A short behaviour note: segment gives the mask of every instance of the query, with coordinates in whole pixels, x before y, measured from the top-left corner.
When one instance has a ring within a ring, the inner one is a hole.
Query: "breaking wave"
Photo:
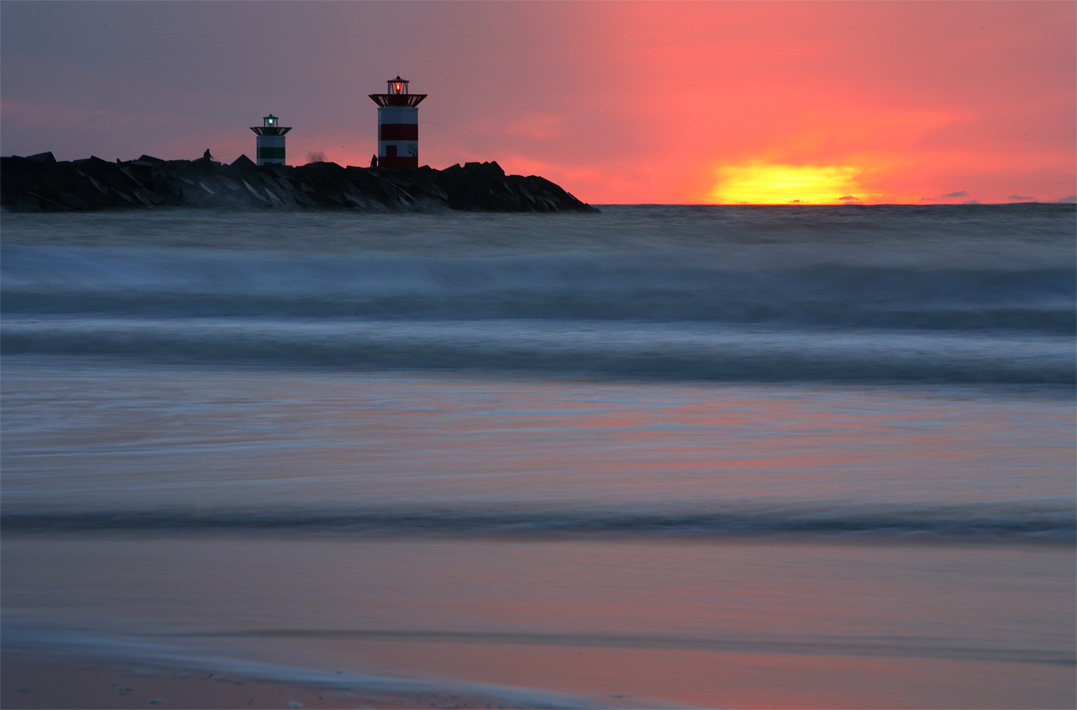
[[[599,216],[403,216],[390,220],[341,214],[279,216],[182,212],[96,217],[15,216],[17,238],[2,245],[3,348],[6,353],[124,355],[206,364],[246,362],[276,366],[486,370],[548,374],[732,381],[841,381],[1072,384],[1076,378],[1077,290],[1072,239],[1076,210],[1022,207],[972,210],[862,209],[611,208]]]
[[[378,508],[365,510],[241,509],[197,511],[163,509],[147,510],[97,510],[5,513],[1,527],[7,532],[78,531],[115,532],[270,532],[389,536],[443,535],[488,536],[642,537],[647,538],[682,537],[716,538],[782,536],[864,539],[1045,542],[1072,543],[1077,535],[1077,514],[1070,504],[1034,503],[1023,505],[986,504],[939,506],[892,505],[798,506],[762,509],[739,507],[724,511],[667,511],[587,509],[559,510]]]

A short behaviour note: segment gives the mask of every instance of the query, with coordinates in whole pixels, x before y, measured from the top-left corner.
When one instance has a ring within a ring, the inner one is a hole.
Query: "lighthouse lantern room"
[[[409,82],[398,76],[387,81],[386,93],[368,95],[378,106],[378,165],[384,167],[418,167],[418,129],[417,106],[428,95],[409,93]]]
[[[292,127],[283,127],[279,125],[279,118],[271,114],[263,118],[263,126],[250,128],[257,135],[256,144],[256,165],[273,164],[285,165],[285,134],[290,131]]]

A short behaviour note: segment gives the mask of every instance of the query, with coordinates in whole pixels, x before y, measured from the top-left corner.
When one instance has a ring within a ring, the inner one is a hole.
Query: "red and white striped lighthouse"
[[[428,95],[424,94],[410,94],[408,90],[408,81],[398,77],[387,81],[387,91],[383,94],[370,94],[369,96],[378,106],[378,150],[377,154],[379,166],[388,168],[399,167],[418,168],[418,128],[417,105]]]

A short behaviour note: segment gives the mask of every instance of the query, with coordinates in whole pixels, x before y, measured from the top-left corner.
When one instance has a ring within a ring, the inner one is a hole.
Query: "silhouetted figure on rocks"
[[[203,154],[203,158],[211,160],[213,159],[209,149],[207,148]]]
[[[372,156],[370,167],[374,168],[378,166],[378,158],[376,154]]]

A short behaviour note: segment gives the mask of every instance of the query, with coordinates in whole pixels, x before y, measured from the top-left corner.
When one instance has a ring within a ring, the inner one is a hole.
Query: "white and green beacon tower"
[[[292,128],[279,126],[279,118],[271,114],[263,118],[263,127],[251,127],[251,130],[257,134],[256,145],[256,165],[272,164],[285,165],[285,134]]]

